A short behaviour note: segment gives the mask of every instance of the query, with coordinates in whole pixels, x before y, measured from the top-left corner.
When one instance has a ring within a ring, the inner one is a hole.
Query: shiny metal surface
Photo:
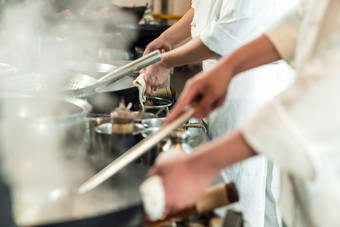
[[[33,73],[31,74],[18,75],[4,78],[0,78],[0,87],[2,92],[13,93],[41,92],[50,93],[61,93],[65,95],[76,97],[83,97],[94,93],[126,76],[160,60],[161,59],[161,55],[159,51],[155,51],[143,57],[129,63],[103,76],[98,80],[92,77],[86,75],[80,74],[57,75]]]
[[[150,118],[146,119],[143,119],[141,122],[144,127],[161,127],[164,123],[164,119],[162,118]]]
[[[115,174],[142,155],[146,152],[156,144],[162,139],[168,135],[169,133],[177,128],[191,117],[195,111],[194,107],[189,107],[176,119],[172,122],[163,126],[159,131],[136,145],[122,155],[82,185],[79,189],[79,193],[85,193],[93,189]]]
[[[38,152],[48,151],[52,147],[62,153],[64,157],[72,159],[76,157],[83,146],[83,140],[86,127],[85,116],[91,111],[91,105],[84,100],[72,98],[44,97],[16,96],[2,96],[0,99],[0,128],[1,132],[8,132],[9,135],[3,133],[1,139],[8,141],[13,141],[13,143],[8,143],[8,147],[3,147],[3,150],[26,150],[30,150]],[[12,133],[16,133],[14,138],[6,138],[10,135],[15,135]],[[21,143],[14,143],[15,139],[19,141],[26,141]],[[51,146],[54,142],[56,146]]]
[[[27,190],[15,191],[14,195],[16,199],[15,207],[20,211],[16,213],[16,221],[21,226],[58,226],[62,227],[67,226],[124,226],[140,226],[139,224],[143,222],[143,214],[142,209],[138,208],[142,201],[139,192],[139,186],[146,177],[147,168],[136,164],[132,164],[104,184],[87,194],[78,194],[76,188],[45,188],[37,187]],[[128,216],[123,216],[118,212],[132,208]],[[78,166],[76,164],[73,169],[77,170]],[[108,215],[110,217],[102,217]],[[118,223],[125,223],[121,225]]]
[[[12,74],[17,72],[18,70],[18,69],[8,64],[4,63],[0,63],[0,75]]]
[[[142,112],[133,112],[133,116],[134,122],[141,123],[142,120],[145,119],[154,118],[158,117],[156,115],[152,113]]]
[[[108,73],[113,71],[117,69],[118,67],[114,65],[102,63],[85,62],[71,61],[66,61],[65,64],[66,69],[71,71],[75,73],[89,75],[97,79],[107,74]]]

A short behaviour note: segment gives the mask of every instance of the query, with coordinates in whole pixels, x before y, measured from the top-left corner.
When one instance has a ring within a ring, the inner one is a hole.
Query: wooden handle
[[[169,86],[171,87],[167,87],[158,89],[150,94],[151,97],[157,97],[161,98],[170,99],[176,98],[176,90],[174,86]]]
[[[169,215],[163,220],[151,221],[146,218],[145,222],[147,227],[160,227],[171,221],[173,219],[186,217],[191,215],[195,215],[213,210],[220,207],[239,201],[238,193],[234,183],[230,183],[226,184],[224,183],[220,183],[209,188],[203,197],[197,201],[195,205],[192,207],[187,208]]]

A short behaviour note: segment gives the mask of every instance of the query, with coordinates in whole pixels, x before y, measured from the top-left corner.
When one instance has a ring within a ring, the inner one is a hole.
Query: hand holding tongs
[[[169,133],[177,128],[191,117],[195,111],[195,107],[188,107],[180,116],[171,122],[165,125],[156,133],[145,139],[130,149],[107,166],[95,175],[82,185],[79,189],[79,193],[85,193],[93,189],[115,174],[123,168],[142,155],[155,145],[162,139],[168,135]]]

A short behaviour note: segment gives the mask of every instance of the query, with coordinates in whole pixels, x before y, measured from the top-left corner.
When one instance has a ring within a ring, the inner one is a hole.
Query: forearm
[[[191,36],[191,23],[193,19],[194,13],[194,9],[191,8],[180,20],[165,31],[161,34],[160,38],[167,40],[168,40],[172,47],[173,47]]]
[[[163,56],[163,63],[169,68],[188,64],[197,63],[209,58],[210,58],[217,55],[202,43],[200,37],[196,37],[185,44],[169,52],[166,52]]]
[[[240,130],[237,131],[221,137],[215,140],[202,145],[197,148],[190,159],[190,163],[198,168],[206,168],[211,170],[217,173],[226,167],[230,166],[234,164],[252,156],[256,155],[252,148],[247,144],[243,137]]]
[[[217,65],[214,70],[218,70],[222,68],[228,67],[231,71],[232,75],[234,76],[244,71],[266,64],[276,61],[281,59],[275,47],[265,35],[263,35],[252,41],[237,49],[229,55],[222,58]]]

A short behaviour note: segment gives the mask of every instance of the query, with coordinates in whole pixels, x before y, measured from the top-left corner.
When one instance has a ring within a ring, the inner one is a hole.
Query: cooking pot
[[[153,127],[162,127],[162,126],[164,123],[164,119],[162,118],[147,118],[149,119],[144,119],[141,121],[142,125],[146,128]]]
[[[152,118],[157,118],[157,116],[156,115],[152,113],[144,112],[135,111],[134,110],[133,115],[134,122],[138,123],[142,123],[142,120]]]
[[[98,125],[95,129],[95,136],[94,143],[93,147],[95,148],[91,153],[91,158],[97,167],[101,169],[117,158],[142,139],[141,133],[144,128],[141,124],[134,123],[133,128],[133,132],[130,134],[118,134],[112,133],[112,123],[106,123]]]
[[[173,102],[167,99],[156,97],[146,97],[146,101],[144,105],[146,113],[147,112],[149,112],[154,114],[158,117],[165,117],[169,111],[173,103]],[[139,103],[136,103],[135,107],[136,109],[140,109],[140,107]]]
[[[146,153],[142,156],[141,157],[142,163],[146,165],[147,166],[152,166],[154,163],[159,154],[163,151],[162,149],[164,145],[168,142],[168,138],[166,137],[160,141],[154,146]],[[147,138],[156,133],[162,128],[160,127],[147,127],[149,128],[145,128],[141,133],[143,137],[143,138]]]
[[[17,68],[14,67],[6,63],[0,63],[0,76],[7,75],[9,75],[17,72],[18,71]]]
[[[85,101],[80,99],[70,98],[44,97],[16,96],[2,96],[0,99],[0,114],[1,130],[7,132],[2,139],[8,135],[16,135],[14,140],[19,141],[23,140],[28,144],[21,144],[14,142],[13,138],[8,138],[8,141],[13,141],[8,147],[2,149],[26,149],[38,150],[47,149],[58,144],[60,150],[67,158],[75,158],[78,154],[77,152],[81,150],[83,145],[83,138],[86,126],[85,117],[91,110],[90,104]]]

